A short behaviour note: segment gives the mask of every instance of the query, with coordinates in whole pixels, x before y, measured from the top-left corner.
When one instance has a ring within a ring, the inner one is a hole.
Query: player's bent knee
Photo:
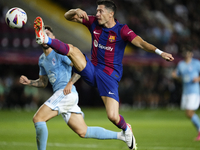
[[[69,45],[70,48],[68,53],[67,55],[72,62],[77,71],[79,71],[79,72],[83,70],[86,66],[87,62],[85,57],[83,53],[76,47],[70,44]]]
[[[71,44],[68,44],[69,48],[69,51],[67,55],[69,56],[73,54],[72,53],[76,52],[75,51],[75,47]]]
[[[76,133],[80,136],[78,137],[85,138],[86,132],[82,131],[80,131]]]
[[[33,124],[34,123],[38,122],[38,120],[36,116],[34,116],[32,120],[33,120]]]
[[[118,124],[118,117],[115,115],[108,115],[108,119],[112,122],[116,124],[117,122]]]
[[[46,121],[46,120],[41,118],[36,115],[33,117],[33,123],[42,122]]]

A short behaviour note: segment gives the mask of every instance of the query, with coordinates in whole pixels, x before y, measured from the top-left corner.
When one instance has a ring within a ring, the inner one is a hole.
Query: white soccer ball
[[[5,20],[8,26],[15,29],[16,28],[18,29],[23,27],[26,24],[27,20],[27,16],[26,12],[22,9],[17,7],[13,7],[15,8],[12,8],[6,13]]]

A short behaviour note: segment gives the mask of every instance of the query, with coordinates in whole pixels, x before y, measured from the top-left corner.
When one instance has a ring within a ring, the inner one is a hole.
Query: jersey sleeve
[[[134,31],[130,29],[127,25],[124,25],[121,30],[120,32],[121,36],[124,41],[129,41],[130,42],[137,36],[134,32]]]
[[[43,66],[42,65],[40,58],[39,60],[39,64],[38,62],[39,68],[39,75],[47,75],[47,74]]]
[[[87,16],[89,17],[89,21],[88,21],[84,19],[83,18],[82,24],[84,25],[89,29],[92,24],[96,19],[96,17],[94,16]]]
[[[200,74],[200,61],[198,60],[197,59],[197,65],[198,71]]]
[[[182,62],[178,63],[176,70],[176,73],[179,78],[181,75],[180,69],[181,67],[181,63]]]
[[[71,61],[67,56],[59,55],[62,56],[61,58],[64,63],[68,65],[72,64],[71,63]]]

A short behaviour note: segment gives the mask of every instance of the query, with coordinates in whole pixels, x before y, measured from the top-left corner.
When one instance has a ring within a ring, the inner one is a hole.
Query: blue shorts
[[[101,96],[105,96],[110,97],[118,101],[119,102],[118,85],[118,81],[116,80],[112,77],[107,74],[100,69],[94,66],[91,61],[90,61],[86,55],[85,55],[87,63],[85,68],[80,72],[79,72],[73,67],[74,72],[78,73],[83,79],[86,83],[93,87],[97,87],[98,91],[100,95]]]

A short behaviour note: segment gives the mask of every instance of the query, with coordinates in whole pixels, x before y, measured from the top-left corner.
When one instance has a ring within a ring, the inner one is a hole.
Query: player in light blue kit
[[[46,87],[48,83],[48,78],[52,85],[54,94],[40,107],[33,117],[33,121],[35,126],[36,132],[37,146],[38,150],[46,150],[47,141],[48,135],[48,131],[47,127],[46,122],[57,115],[61,114],[63,118],[70,128],[75,132],[81,137],[84,138],[107,139],[117,139],[125,141],[125,137],[123,136],[122,132],[115,132],[99,127],[88,127],[84,121],[83,117],[83,113],[78,105],[78,94],[74,85],[73,85],[80,77],[81,75],[75,74],[71,77],[72,68],[72,64],[69,58],[65,56],[58,54],[51,48],[45,44],[42,44],[43,50],[44,53],[40,56],[39,61],[39,69],[40,67],[39,75],[39,79],[35,80],[30,80],[25,76],[22,75],[19,80],[20,83],[26,85],[37,87]],[[53,39],[55,38],[51,26],[45,26],[45,31],[48,36]]]
[[[183,89],[181,103],[181,109],[186,110],[186,116],[191,119],[192,122],[195,126],[198,132],[198,135],[196,139],[198,141],[200,141],[200,120],[198,116],[195,112],[199,107],[200,103],[200,85],[199,87],[200,78],[199,73],[200,75],[200,61],[196,59],[193,58],[193,54],[191,50],[192,48],[188,45],[187,45],[183,47],[183,55],[185,59],[179,62],[177,68],[172,73],[172,77],[175,78],[181,78],[181,79],[183,83]]]

